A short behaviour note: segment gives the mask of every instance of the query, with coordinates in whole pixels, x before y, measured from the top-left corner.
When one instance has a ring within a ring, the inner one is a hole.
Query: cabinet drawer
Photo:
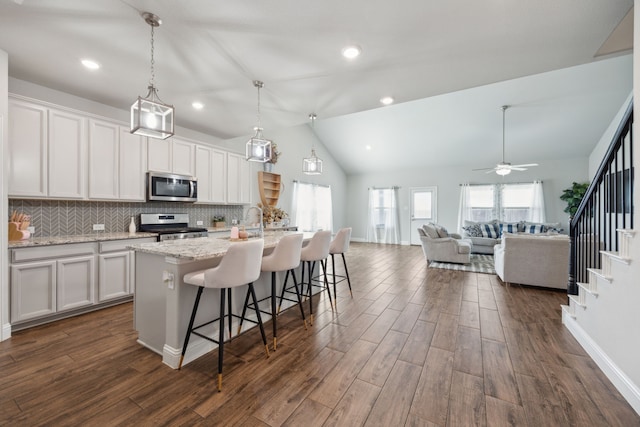
[[[38,247],[15,249],[11,249],[11,261],[15,263],[52,258],[59,258],[72,256],[96,254],[96,247],[95,243],[82,243],[80,244],[75,244],[57,245]]]
[[[134,244],[144,243],[157,242],[157,238],[140,238],[138,239],[132,239],[111,241],[99,242],[99,252],[101,253],[121,251],[128,251],[127,246]]]

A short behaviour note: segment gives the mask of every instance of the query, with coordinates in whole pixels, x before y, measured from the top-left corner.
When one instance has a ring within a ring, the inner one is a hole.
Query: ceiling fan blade
[[[526,168],[519,167],[513,166],[509,169],[516,171],[524,171],[528,169]]]
[[[484,173],[488,174],[493,173],[497,170],[494,168],[492,169],[488,170]]]
[[[512,165],[512,168],[527,167],[531,167],[538,166],[538,164],[534,163],[530,163],[532,164],[526,164]]]
[[[495,167],[490,167],[492,168],[486,168],[472,169],[472,171],[491,171],[495,170]]]

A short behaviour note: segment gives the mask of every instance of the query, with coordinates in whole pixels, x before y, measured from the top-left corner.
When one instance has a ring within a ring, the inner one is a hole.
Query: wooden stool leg
[[[184,342],[180,360],[178,369],[180,370],[181,368],[188,344],[193,327],[194,321],[196,316],[197,310],[199,303],[204,287],[200,286],[198,289],[191,316],[186,336]]]

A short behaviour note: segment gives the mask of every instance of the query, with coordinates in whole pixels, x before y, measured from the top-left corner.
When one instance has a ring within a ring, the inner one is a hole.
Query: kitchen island
[[[138,343],[161,355],[164,363],[176,370],[179,363],[183,342],[196,294],[197,287],[183,283],[184,275],[191,272],[217,266],[231,244],[240,244],[244,242],[231,242],[227,238],[215,237],[199,238],[140,244],[129,246],[135,253],[136,287],[134,297],[134,327],[138,332]],[[215,289],[205,289],[196,319],[196,323],[204,322],[218,317],[219,303],[219,291]],[[216,348],[215,344],[198,337],[192,337],[183,364],[187,363]],[[258,299],[269,297],[271,290],[271,275],[265,272],[254,284]],[[264,254],[270,253],[284,235],[296,233],[292,232],[264,232],[265,249]],[[247,286],[234,289],[232,296],[233,313],[241,313]],[[202,332],[217,336],[217,322],[208,328],[204,328]],[[284,279],[284,273],[277,273],[277,288],[279,293]],[[257,325],[246,321],[243,325],[243,331]],[[303,233],[305,242],[311,239],[314,233]],[[290,302],[283,301],[283,309],[294,304]],[[237,319],[232,328],[233,333],[237,333]],[[262,321],[266,321],[271,317],[263,314]],[[296,270],[296,277],[300,280],[300,272]],[[266,301],[263,308],[269,307]]]

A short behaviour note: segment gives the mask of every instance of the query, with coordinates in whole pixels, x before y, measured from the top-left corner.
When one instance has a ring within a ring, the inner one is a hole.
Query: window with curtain
[[[299,231],[309,231],[328,230],[333,231],[332,226],[332,208],[331,187],[327,186],[307,183],[295,182],[293,184],[292,208],[291,223],[297,226]]]
[[[367,234],[367,241],[377,243],[387,243],[398,244],[400,239],[399,220],[397,201],[397,188],[369,188],[369,208]]]
[[[505,222],[517,222],[521,221],[536,222],[545,222],[545,212],[542,182],[536,181],[529,183],[471,185],[466,184],[461,186],[459,217],[459,227],[462,227],[465,220],[484,222],[496,219]]]

